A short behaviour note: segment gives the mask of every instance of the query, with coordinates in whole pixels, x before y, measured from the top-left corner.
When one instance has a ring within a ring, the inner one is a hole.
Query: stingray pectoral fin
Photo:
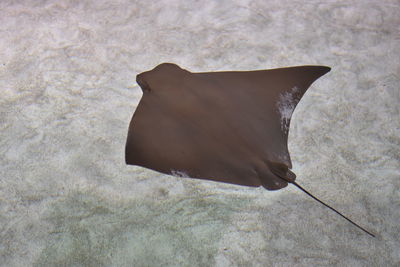
[[[287,137],[290,126],[290,121],[293,113],[297,105],[312,83],[332,69],[325,66],[300,66],[298,67],[294,67],[278,69],[274,70],[274,71],[279,78],[277,84],[280,85],[273,88],[278,92],[275,100],[274,98],[276,109],[279,115],[277,118],[281,127],[282,135]]]

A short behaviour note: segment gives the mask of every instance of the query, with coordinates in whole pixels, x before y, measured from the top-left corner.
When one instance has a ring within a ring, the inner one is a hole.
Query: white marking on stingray
[[[288,132],[289,128],[289,123],[292,115],[297,103],[298,103],[300,99],[299,98],[296,94],[299,90],[298,86],[294,86],[290,91],[285,92],[281,94],[279,99],[277,105],[278,110],[281,116],[281,129],[286,133]]]
[[[286,153],[282,153],[278,155],[278,159],[285,163],[288,162],[289,162],[289,158],[287,154]]]
[[[173,176],[185,178],[190,178],[189,176],[186,172],[178,170],[171,170],[170,172]]]

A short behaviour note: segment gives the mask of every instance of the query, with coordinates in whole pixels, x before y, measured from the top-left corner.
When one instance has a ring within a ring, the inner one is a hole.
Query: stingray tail
[[[335,212],[357,227],[362,230],[366,233],[373,237],[375,237],[375,235],[365,229],[342,214],[338,211],[330,206],[326,204],[314,196],[298,184],[294,181],[291,181],[291,183],[297,187],[311,197],[323,205],[327,207]]]

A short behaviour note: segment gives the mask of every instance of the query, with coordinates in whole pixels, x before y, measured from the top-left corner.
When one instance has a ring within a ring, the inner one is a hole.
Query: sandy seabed
[[[400,1],[291,1],[287,0],[199,1],[178,0],[152,1],[33,1],[1,1],[0,6],[0,266],[400,266]],[[128,124],[142,93],[135,81],[135,75],[163,62],[173,62],[191,71],[244,70],[264,69],[300,65],[328,65],[333,70],[313,84],[294,111],[289,136],[289,148],[297,181],[316,195],[376,234],[376,238],[370,237],[292,186],[272,193],[261,188],[252,188],[167,176],[143,168],[124,165],[124,147]]]

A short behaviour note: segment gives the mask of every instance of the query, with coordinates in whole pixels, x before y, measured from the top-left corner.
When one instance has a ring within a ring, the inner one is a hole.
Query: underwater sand
[[[396,1],[296,1],[282,0],[190,1],[186,0],[144,1],[33,1],[4,1],[0,2],[0,266],[11,266],[400,266],[400,3]],[[289,135],[289,148],[298,183],[378,236],[372,238],[292,186],[274,192],[253,188],[167,176],[143,168],[124,165],[124,147],[128,124],[142,93],[135,81],[136,74],[150,69],[162,62],[173,62],[191,71],[243,70],[264,69],[307,64],[328,65],[333,70],[312,85],[294,112]]]

